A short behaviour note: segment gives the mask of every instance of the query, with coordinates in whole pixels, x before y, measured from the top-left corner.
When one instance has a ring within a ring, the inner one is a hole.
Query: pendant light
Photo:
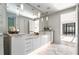
[[[20,6],[21,10],[25,9],[24,8],[24,5],[22,3]]]

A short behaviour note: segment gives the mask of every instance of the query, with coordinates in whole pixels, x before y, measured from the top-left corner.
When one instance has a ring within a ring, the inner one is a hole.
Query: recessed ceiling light
[[[50,7],[47,7],[47,9],[50,9]]]
[[[33,8],[32,10],[34,10]]]
[[[48,12],[45,13],[48,14]]]
[[[40,8],[40,5],[38,5],[36,6]]]
[[[16,6],[20,8],[20,5],[18,5]]]

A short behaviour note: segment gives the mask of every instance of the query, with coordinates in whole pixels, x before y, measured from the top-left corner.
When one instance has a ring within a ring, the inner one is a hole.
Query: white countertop
[[[46,31],[44,32],[40,32],[39,35],[31,34],[20,33],[18,34],[8,34],[12,37],[21,37],[32,38],[38,38],[38,37],[43,35],[47,35],[51,32],[50,31]]]
[[[4,33],[0,33],[0,36],[4,35],[2,34]]]

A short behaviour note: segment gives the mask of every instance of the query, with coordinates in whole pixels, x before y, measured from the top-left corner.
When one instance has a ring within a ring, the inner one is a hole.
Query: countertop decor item
[[[50,29],[48,27],[44,27],[44,31],[48,31]]]
[[[39,33],[38,32],[34,32],[35,35],[39,35]]]
[[[8,31],[10,35],[11,34],[18,34],[20,32],[16,31]]]
[[[18,34],[19,33],[19,29],[14,28],[16,27],[11,27],[9,31],[7,32],[10,34]]]

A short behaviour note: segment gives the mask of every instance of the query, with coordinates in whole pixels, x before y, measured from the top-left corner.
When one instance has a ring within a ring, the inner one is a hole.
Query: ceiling
[[[41,16],[53,13],[59,11],[63,10],[67,8],[69,8],[77,4],[73,3],[25,3],[23,4],[24,8],[23,11],[20,11],[20,15],[25,16],[31,18],[35,17],[33,15],[33,10],[32,10],[33,8],[35,12],[39,12],[43,15]],[[7,6],[7,11],[10,12],[18,14],[16,13],[18,13],[17,9],[17,6],[21,4],[22,3],[8,3]]]
[[[77,4],[73,3],[30,3],[30,5],[34,7],[43,13],[46,13],[50,14],[64,9],[69,8]]]
[[[7,11],[11,13],[17,14],[18,15],[19,14],[26,17],[33,19],[33,12],[32,8],[33,10],[34,8],[30,6],[27,4],[23,4],[23,10],[19,10],[18,7],[20,7],[20,3],[8,3],[7,6]],[[36,8],[34,11],[37,12],[38,10]]]

